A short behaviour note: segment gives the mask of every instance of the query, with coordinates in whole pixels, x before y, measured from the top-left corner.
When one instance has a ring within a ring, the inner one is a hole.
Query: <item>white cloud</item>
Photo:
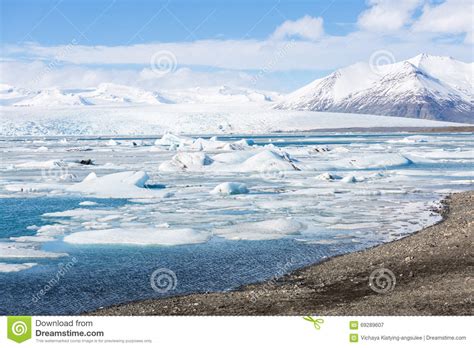
[[[279,26],[275,30],[271,37],[272,39],[279,40],[283,40],[288,38],[297,37],[308,40],[314,41],[320,39],[324,34],[323,21],[323,17],[312,17],[307,15],[295,21],[288,20],[284,22]]]
[[[423,0],[369,0],[368,3],[370,8],[361,13],[358,19],[358,24],[361,29],[369,31],[383,31],[383,32],[400,30],[411,23],[413,13],[423,2]]]
[[[108,82],[139,87],[152,90],[164,90],[180,88],[205,87],[224,85],[251,87],[255,89],[271,89],[279,84],[271,75],[259,76],[259,80],[255,79],[256,74],[233,70],[205,71],[198,71],[188,68],[179,68],[174,71],[164,74],[158,74],[149,67],[133,69],[128,69],[89,67],[77,65],[58,65],[53,67],[41,61],[25,62],[0,61],[0,82],[33,91],[41,89],[54,87],[61,88],[87,88],[94,87],[104,82]]]
[[[199,86],[232,85],[263,89],[286,90],[298,86],[296,71],[314,71],[312,78],[321,77],[320,73],[329,71],[361,61],[368,61],[373,52],[383,49],[392,52],[398,62],[424,52],[436,55],[449,55],[468,62],[472,61],[472,46],[467,43],[455,43],[451,40],[433,40],[440,33],[468,33],[472,39],[472,23],[469,19],[470,12],[457,8],[455,4],[466,4],[467,0],[448,0],[442,5],[425,7],[422,15],[412,28],[408,28],[414,7],[420,2],[404,0],[393,1],[371,0],[372,7],[362,14],[360,18],[367,30],[356,31],[344,36],[334,36],[323,34],[321,18],[304,17],[296,21],[287,21],[277,28],[268,40],[203,40],[188,42],[151,43],[123,46],[86,46],[73,43],[68,45],[48,46],[33,43],[1,47],[4,57],[0,58],[0,82],[26,88],[42,88],[46,87],[79,88],[96,86],[103,81],[155,89],[163,89]],[[163,62],[155,59],[157,52],[171,53],[171,61],[176,64],[170,73],[159,77],[153,70],[152,61]],[[379,17],[369,18],[377,13],[393,18],[382,25]],[[394,29],[386,36],[367,28]],[[295,36],[299,36],[310,40],[288,40]],[[391,7],[396,8],[393,14],[388,13]]]
[[[150,61],[157,51],[170,51],[176,58],[178,68],[200,66],[211,67],[215,70],[263,70],[267,72],[278,71],[311,70],[328,70],[351,64],[358,61],[366,61],[374,51],[382,49],[392,51],[397,59],[409,58],[423,52],[440,55],[451,55],[459,59],[470,61],[472,57],[470,45],[433,42],[431,35],[411,35],[406,30],[391,34],[391,40],[387,41],[384,36],[371,32],[357,32],[344,36],[324,36],[320,41],[300,41],[212,40],[172,43],[155,43],[125,46],[86,46],[76,45],[67,49],[62,46],[48,46],[34,45],[7,47],[3,50],[9,58],[13,56],[29,57],[33,60],[51,61],[56,59],[66,63],[78,65],[104,65],[112,69],[117,64],[136,64],[142,67],[150,67]]]
[[[466,43],[473,43],[473,31],[474,21],[473,17],[474,9],[474,3],[470,0],[449,0],[437,5],[428,5],[424,6],[422,14],[412,27],[415,32],[427,32],[449,34],[466,34]]]

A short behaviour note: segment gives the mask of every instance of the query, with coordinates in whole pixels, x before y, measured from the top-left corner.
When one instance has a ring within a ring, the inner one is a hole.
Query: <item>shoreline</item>
[[[292,272],[277,279],[244,286],[234,291],[203,294],[194,294],[158,299],[152,299],[112,306],[83,314],[104,316],[111,315],[274,315],[407,315],[474,315],[473,295],[474,281],[473,241],[474,233],[474,190],[450,195],[442,201],[443,205],[441,212],[443,219],[439,222],[403,238],[356,252],[337,256]],[[389,283],[378,283],[373,272],[384,269],[383,273]],[[372,273],[375,277],[369,286],[369,277]]]

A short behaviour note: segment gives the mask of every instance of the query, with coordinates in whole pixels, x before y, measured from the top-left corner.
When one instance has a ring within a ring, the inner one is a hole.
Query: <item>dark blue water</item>
[[[43,249],[69,253],[68,257],[56,259],[31,259],[18,261],[4,258],[1,262],[38,262],[38,266],[20,272],[0,273],[0,315],[76,314],[104,306],[144,299],[198,292],[231,290],[245,284],[271,278],[320,260],[325,256],[349,252],[362,248],[367,245],[350,244],[334,246],[302,244],[291,239],[268,241],[230,241],[216,238],[207,243],[167,247],[161,246],[138,247],[134,246],[86,246],[66,244],[60,241],[44,244]],[[77,208],[80,199],[58,197],[54,198],[0,199],[0,212],[3,222],[0,232],[1,239],[7,237],[25,235],[25,228],[29,225],[45,225],[41,217],[41,213]],[[175,272],[178,282],[175,290],[162,294],[155,292],[150,285],[150,276],[157,268],[167,268]],[[93,200],[101,203],[97,208],[120,206],[125,200]],[[69,263],[68,270],[60,275],[55,286],[47,287],[50,281],[58,277],[58,271]],[[44,295],[39,294],[42,289],[48,289]]]

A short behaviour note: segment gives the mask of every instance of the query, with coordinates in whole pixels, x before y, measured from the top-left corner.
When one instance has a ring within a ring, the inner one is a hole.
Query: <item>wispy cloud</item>
[[[41,76],[35,79],[39,84],[61,86],[66,85],[89,86],[106,81],[121,83],[149,85],[157,88],[220,84],[248,85],[255,88],[270,88],[278,90],[287,90],[288,75],[292,79],[295,71],[312,71],[317,78],[318,73],[325,72],[360,61],[368,61],[374,51],[383,50],[390,51],[397,60],[407,59],[422,52],[437,55],[450,55],[465,61],[472,61],[472,11],[467,10],[473,6],[470,0],[448,0],[439,4],[431,4],[423,0],[370,0],[368,8],[359,15],[357,29],[344,36],[336,36],[325,33],[323,18],[306,16],[296,20],[288,20],[279,25],[266,40],[247,39],[235,40],[198,40],[186,42],[152,43],[112,46],[94,45],[81,45],[73,41],[67,45],[49,46],[33,43],[3,46],[4,55],[0,64],[3,82],[14,84],[31,81],[33,76]],[[176,66],[171,73],[161,76],[154,74],[157,52],[166,52]],[[285,79],[280,78],[282,74],[286,75]]]
[[[466,34],[465,42],[472,45],[474,42],[473,34],[474,26],[473,20],[474,4],[471,0],[448,0],[440,5],[434,5],[428,4],[424,6],[422,16],[413,24],[413,30],[416,32],[426,32],[448,34]]]
[[[307,15],[295,21],[289,20],[286,21],[276,28],[274,32],[271,36],[272,39],[280,40],[297,37],[300,38],[314,41],[320,39],[324,34],[323,22],[323,18],[319,17],[315,18]]]
[[[363,30],[376,31],[383,31],[381,32],[400,30],[410,23],[415,10],[423,4],[424,0],[370,0],[369,3],[370,7],[359,15],[358,22],[359,27]]]

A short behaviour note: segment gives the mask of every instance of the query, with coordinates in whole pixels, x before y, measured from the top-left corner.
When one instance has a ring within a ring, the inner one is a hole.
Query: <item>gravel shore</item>
[[[239,290],[222,293],[198,294],[154,300],[148,300],[115,306],[95,311],[86,315],[310,315],[470,315],[474,314],[473,298],[474,282],[473,242],[474,238],[474,191],[452,194],[444,202],[443,221],[404,238],[359,252],[335,257],[324,262],[301,269],[276,280],[246,286]]]

